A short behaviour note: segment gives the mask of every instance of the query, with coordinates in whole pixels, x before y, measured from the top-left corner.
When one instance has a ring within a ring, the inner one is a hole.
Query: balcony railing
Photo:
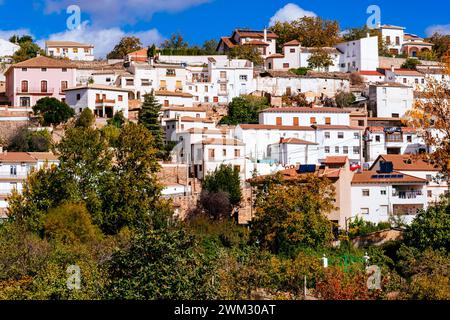
[[[413,191],[394,191],[393,194],[394,197],[397,197],[401,199],[414,199],[418,197],[418,196],[422,196],[423,194],[421,190],[417,190]]]
[[[115,99],[96,99],[96,104],[113,104],[115,103]]]
[[[403,142],[403,136],[401,135],[386,135],[385,137],[385,141],[388,142]]]
[[[53,94],[54,90],[54,88],[47,88],[46,90],[42,90],[42,88],[38,87],[30,87],[26,88],[18,87],[17,86],[16,91],[19,94]]]
[[[219,91],[218,94],[220,96],[226,96],[229,94],[225,91]]]
[[[218,81],[218,83],[224,83],[228,82],[228,79],[226,78],[219,78]]]

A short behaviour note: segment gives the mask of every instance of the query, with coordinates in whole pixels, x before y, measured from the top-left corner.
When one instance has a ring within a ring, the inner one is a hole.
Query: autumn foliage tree
[[[431,147],[432,153],[423,155],[434,161],[440,166],[443,177],[448,179],[450,166],[450,81],[445,79],[439,80],[429,77],[426,86],[419,99],[417,99],[412,109],[408,113],[408,124],[417,129],[427,145]],[[449,50],[444,58],[444,62],[443,66],[447,75],[450,76],[450,47]]]

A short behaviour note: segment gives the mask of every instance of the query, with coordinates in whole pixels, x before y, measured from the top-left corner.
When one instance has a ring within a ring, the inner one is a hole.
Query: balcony
[[[95,104],[96,102],[96,106],[99,105],[103,106],[104,105],[113,105],[117,102],[116,101],[115,99],[96,99]]]
[[[421,196],[423,196],[423,192],[420,190],[405,191],[399,190],[395,190],[393,193],[393,197],[397,197],[400,199],[415,199]]]
[[[226,91],[219,91],[218,94],[218,96],[228,96],[228,92]]]
[[[393,134],[386,134],[385,137],[385,141],[388,142],[398,143],[398,142],[402,143],[403,141],[403,135]]]
[[[220,83],[227,83],[228,81],[228,79],[226,78],[219,78],[217,82]]]
[[[54,88],[48,88],[45,90],[41,90],[44,88],[36,87],[30,87],[26,88],[18,87],[16,89],[16,93],[19,95],[53,95],[53,94],[55,90]]]

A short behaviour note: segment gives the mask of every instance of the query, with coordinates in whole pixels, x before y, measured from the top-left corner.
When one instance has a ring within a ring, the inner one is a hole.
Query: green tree
[[[55,98],[51,97],[44,97],[37,101],[36,105],[33,107],[33,111],[36,115],[41,117],[44,125],[57,125],[64,122],[73,117],[75,113],[73,109],[64,102],[62,102]]]
[[[155,44],[152,44],[152,45],[148,47],[147,53],[147,57],[149,58],[153,58],[155,57],[157,52]]]
[[[118,128],[121,128],[126,121],[122,111],[118,111],[120,112],[116,112],[112,118],[107,121],[108,125],[112,125]]]
[[[212,55],[217,54],[217,51],[216,51],[218,44],[217,40],[213,39],[209,40],[206,40],[203,45],[202,48],[206,54],[210,54]]]
[[[258,117],[259,111],[268,107],[269,105],[268,101],[266,97],[260,97],[248,95],[242,95],[242,96],[233,98],[230,104],[229,102],[227,115],[221,119],[220,123],[225,124],[236,125],[242,123],[258,123]]]
[[[154,95],[150,94],[146,94],[144,97],[144,101],[138,115],[138,123],[143,125],[144,127],[148,129],[153,137],[154,146],[159,152],[158,157],[163,159],[164,155],[164,139],[163,135],[164,133],[159,120],[159,114],[162,106],[155,97]]]
[[[12,151],[29,152],[49,152],[52,142],[52,138],[50,133],[47,129],[34,131],[27,128],[22,128],[13,136],[9,145],[8,149]]]
[[[92,222],[91,217],[84,204],[80,203],[66,203],[54,208],[50,209],[43,219],[44,236],[62,243],[72,243],[77,242],[86,243],[98,240],[100,235],[100,231]]]
[[[354,101],[355,103],[356,98],[353,93],[349,92],[339,91],[335,96],[335,100],[338,108],[345,108],[350,106]]]
[[[332,225],[326,216],[334,208],[335,188],[328,179],[309,175],[305,176],[302,180],[290,183],[284,181],[277,175],[273,177],[269,177],[258,183],[259,187],[255,202],[256,211],[251,227],[253,240],[258,240],[262,247],[267,248],[274,252],[290,252],[296,248],[302,246],[316,248],[329,245],[333,238]]]
[[[18,43],[20,47],[13,55],[13,61],[16,63],[24,61],[35,57],[39,54],[40,55],[45,55],[45,53],[37,44],[33,42],[32,36],[25,35],[21,37],[15,35],[10,38],[10,41],[14,43]]]
[[[279,52],[283,44],[292,40],[298,40],[305,47],[332,47],[340,41],[339,29],[339,25],[337,21],[325,20],[319,17],[306,17],[306,16],[290,22],[277,22],[269,29],[278,35],[277,44]]]
[[[431,206],[426,209],[421,211],[407,228],[405,232],[405,243],[410,246],[423,250],[429,247],[435,249],[439,249],[448,250],[450,247],[450,208],[449,199],[443,199],[440,203]]]
[[[327,70],[330,66],[333,66],[333,61],[331,57],[324,49],[320,48],[316,48],[312,53],[308,59],[308,68],[321,70],[323,69]]]
[[[170,38],[165,40],[161,45],[161,48],[166,49],[185,49],[189,47],[188,43],[184,40],[183,36],[179,33],[173,33]]]
[[[194,238],[181,229],[173,230],[154,230],[144,231],[135,236],[126,250],[120,250],[113,255],[108,268],[111,281],[109,286],[105,293],[107,299],[209,299],[214,292],[211,283],[212,269],[204,256],[196,251]]]
[[[428,41],[433,44],[433,51],[438,59],[445,57],[445,56],[448,51],[450,47],[450,35],[448,34],[444,34],[436,32],[431,36],[425,40]]]
[[[418,59],[410,58],[408,58],[401,66],[401,68],[410,69],[411,69],[415,70],[418,64],[419,66],[421,63]]]
[[[202,183],[202,191],[207,192],[203,196],[203,203],[208,205],[209,208],[213,208],[212,198],[217,201],[217,206],[220,202],[225,208],[228,207],[230,208],[239,206],[242,199],[242,193],[240,183],[239,171],[234,168],[230,165],[221,164],[221,165],[205,177]],[[229,201],[229,206],[227,206],[225,199]],[[212,210],[208,210],[213,214]],[[216,218],[220,218],[219,214]],[[223,193],[226,193],[225,198]]]
[[[142,44],[139,38],[138,38],[134,36],[124,36],[120,41],[114,48],[111,52],[107,54],[107,59],[122,59],[128,54],[135,51],[142,49]]]
[[[252,45],[236,45],[229,51],[228,56],[231,59],[244,59],[248,60],[252,62],[256,65],[261,65],[265,62],[261,55],[257,47]]]
[[[78,117],[75,123],[75,127],[89,128],[93,126],[95,122],[95,118],[93,113],[92,112],[89,108],[84,108],[83,110]]]

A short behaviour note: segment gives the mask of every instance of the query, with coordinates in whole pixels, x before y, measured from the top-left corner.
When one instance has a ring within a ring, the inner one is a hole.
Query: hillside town
[[[328,171],[343,197],[332,221],[343,229],[347,220],[358,216],[375,223],[386,221],[393,215],[401,215],[409,223],[418,211],[437,201],[441,195],[448,192],[447,180],[435,181],[439,169],[431,163],[414,160],[414,155],[431,151],[417,129],[406,125],[404,120],[430,78],[448,83],[450,77],[438,62],[425,61],[414,69],[401,68],[405,59],[379,56],[378,37],[369,34],[358,40],[342,42],[325,49],[332,61],[329,66],[312,68],[302,75],[290,71],[305,69],[314,50],[303,46],[297,39],[278,45],[276,33],[266,30],[237,29],[219,40],[215,55],[150,55],[147,48],[128,53],[123,59],[94,60],[94,45],[65,41],[46,41],[45,54],[17,63],[11,63],[4,73],[1,123],[3,139],[8,139],[14,130],[33,121],[32,108],[41,98],[52,97],[66,103],[79,115],[86,107],[93,112],[100,126],[119,112],[127,119],[135,122],[145,95],[152,94],[161,105],[160,122],[166,141],[175,144],[170,160],[162,163],[163,172],[177,166],[177,172],[164,178],[164,194],[175,199],[181,216],[189,209],[187,204],[200,193],[202,179],[222,164],[231,165],[238,170],[244,189],[252,177],[270,175],[275,173],[288,174],[294,170],[300,175],[305,167],[320,175],[321,170]],[[36,164],[29,153],[8,152],[6,144],[1,157],[3,175],[0,208],[6,217],[7,195],[14,189],[21,190],[21,182]],[[424,42],[422,38],[406,33],[404,27],[380,24],[379,29],[392,54],[402,53],[416,59],[418,53],[431,50],[433,44]],[[248,95],[267,98],[267,108],[260,110],[256,123],[221,124],[220,119],[227,114],[227,107],[235,98]],[[265,62],[257,66],[250,60],[229,58],[226,52],[238,45],[250,46],[258,51]],[[346,94],[356,98],[346,105],[330,106],[325,101]],[[251,220],[251,202],[239,208],[239,222],[245,224]],[[3,61],[9,61],[18,45],[2,41]],[[303,96],[305,103],[287,102],[285,98]],[[281,46],[282,53],[275,52],[277,45]]]
[[[300,204],[305,207],[320,205],[332,227],[332,237],[318,235],[337,247],[360,224],[373,225],[375,232],[384,232],[378,244],[399,236],[420,214],[449,197],[448,123],[419,121],[418,110],[439,100],[448,110],[450,75],[450,59],[447,51],[437,58],[436,43],[411,33],[405,27],[379,23],[374,29],[363,28],[338,36],[334,42],[312,45],[299,38],[289,39],[275,27],[256,30],[238,27],[216,40],[211,51],[177,47],[181,35],[171,36],[172,45],[157,44],[122,46],[133,37],[124,38],[106,58],[96,56],[96,44],[54,39],[45,41],[45,47],[21,59],[23,44],[32,45],[32,39],[0,39],[0,218],[4,223],[16,215],[18,208],[27,212],[49,208],[76,194],[73,201],[85,201],[89,212],[105,234],[118,234],[121,226],[133,225],[134,209],[115,215],[120,203],[130,201],[126,190],[137,190],[135,208],[147,205],[157,193],[174,207],[170,217],[185,221],[200,212],[216,217],[230,217],[237,225],[254,230],[263,223],[262,215],[272,213],[271,200],[260,197],[275,183],[315,190],[318,197],[313,204]],[[280,250],[271,234],[259,241],[276,251]],[[219,176],[226,179],[227,190],[210,187]],[[288,190],[279,203],[288,203],[301,195]],[[149,131],[145,133],[131,127],[126,129],[125,123],[143,124]],[[234,201],[231,176],[238,180],[239,197]],[[139,149],[148,132],[152,135],[152,147]],[[65,170],[76,177],[69,182],[57,174]],[[46,192],[62,197],[59,202],[48,202]],[[432,96],[436,87],[443,88],[447,96]],[[138,181],[139,173],[149,169],[148,180]],[[114,183],[98,188],[111,173]],[[104,136],[109,146],[96,153]],[[56,179],[70,187],[57,186],[47,179]],[[368,239],[357,238],[353,244],[359,245]],[[118,183],[125,191],[114,193]],[[155,163],[145,164],[147,160],[155,158]],[[97,200],[106,196],[111,202]],[[50,171],[51,178],[40,172]],[[132,137],[123,136],[128,129]],[[158,191],[155,180],[162,186]]]

